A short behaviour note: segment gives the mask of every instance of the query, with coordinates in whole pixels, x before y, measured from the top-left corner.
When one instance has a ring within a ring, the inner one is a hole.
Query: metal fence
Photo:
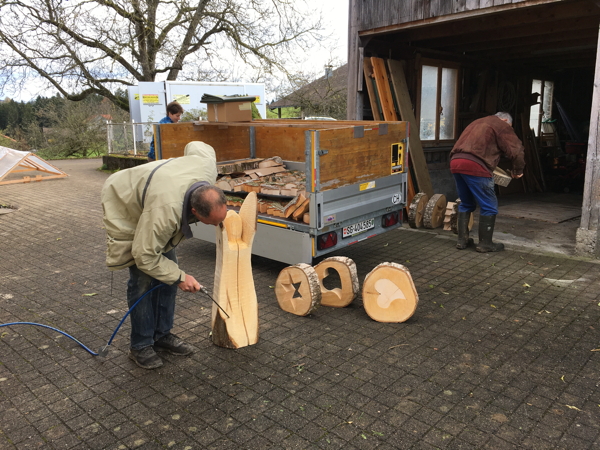
[[[153,122],[126,122],[118,123],[109,121],[107,124],[107,132],[108,154],[136,155],[145,155],[148,153],[153,134]]]

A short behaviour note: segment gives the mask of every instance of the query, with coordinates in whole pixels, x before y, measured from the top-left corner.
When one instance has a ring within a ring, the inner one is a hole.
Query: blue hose
[[[3,324],[0,324],[0,328],[2,327],[16,325],[32,325],[50,329],[59,333],[71,339],[77,343],[89,353],[93,356],[101,356],[105,357],[108,353],[108,348],[111,344],[121,326],[127,317],[131,312],[139,303],[147,295],[153,291],[165,285],[163,282],[145,292],[132,306],[123,317],[106,345],[100,349],[98,353],[94,352],[77,339],[74,337],[56,328],[42,324],[30,322],[15,322]]]

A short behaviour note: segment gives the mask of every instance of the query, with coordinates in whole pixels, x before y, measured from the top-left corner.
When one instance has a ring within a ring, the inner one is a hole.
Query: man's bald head
[[[217,225],[223,221],[227,213],[227,199],[222,190],[215,186],[208,185],[198,187],[191,195],[190,201],[192,212],[197,219],[203,223],[208,224]]]

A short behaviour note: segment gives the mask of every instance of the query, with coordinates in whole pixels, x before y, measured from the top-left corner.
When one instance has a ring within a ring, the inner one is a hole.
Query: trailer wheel
[[[408,211],[408,223],[411,228],[419,228],[423,227],[423,213],[428,202],[429,198],[427,194],[423,192],[418,192],[413,198],[409,206]]]
[[[431,198],[427,203],[425,210],[423,214],[423,224],[425,228],[434,229],[440,227],[443,223],[446,207],[447,202],[446,197],[442,194],[434,194]]]

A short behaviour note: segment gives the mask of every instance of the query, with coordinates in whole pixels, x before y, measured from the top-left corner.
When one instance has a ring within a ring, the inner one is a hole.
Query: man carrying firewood
[[[149,290],[163,284],[141,301],[131,312],[131,332],[129,357],[139,366],[146,369],[153,369],[162,366],[163,362],[155,351],[160,350],[183,356],[193,353],[193,347],[171,333],[174,321],[175,299],[178,288],[185,292],[196,292],[202,287],[196,279],[179,268],[175,248],[183,239],[193,236],[189,224],[197,221],[217,226],[223,221],[227,213],[226,198],[221,190],[212,185],[216,179],[216,156],[213,148],[202,142],[191,142],[186,146],[183,157],[157,161],[121,171],[110,176],[104,184],[101,195],[108,246],[106,260],[110,270],[129,268],[127,298],[129,309]]]
[[[459,206],[457,220],[458,236],[457,249],[464,249],[473,244],[473,239],[470,239],[468,226],[471,213],[480,205],[479,232],[479,242],[475,249],[479,252],[497,252],[504,249],[504,244],[492,242],[496,217],[498,210],[498,203],[494,189],[493,171],[503,155],[512,162],[512,178],[522,178],[524,165],[524,147],[512,128],[512,116],[505,112],[499,112],[494,115],[477,119],[467,126],[452,149],[450,167],[456,183],[458,195],[461,201]]]

